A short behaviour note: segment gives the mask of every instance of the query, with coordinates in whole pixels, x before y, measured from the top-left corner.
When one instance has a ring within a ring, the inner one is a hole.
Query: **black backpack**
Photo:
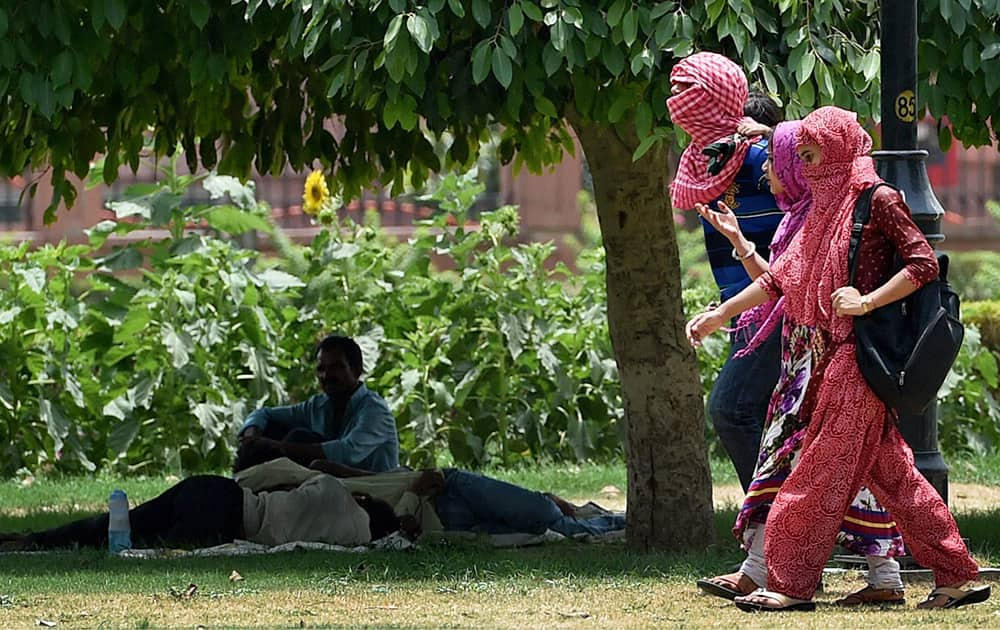
[[[959,298],[947,281],[948,256],[938,255],[940,276],[907,297],[854,318],[858,362],[863,375],[874,392],[889,407],[902,414],[920,414],[935,397],[956,359],[964,337],[964,329],[959,316]],[[857,254],[864,228],[870,219],[872,197],[878,187],[890,185],[879,183],[863,191],[855,204],[849,254],[849,284],[853,286],[858,261]]]

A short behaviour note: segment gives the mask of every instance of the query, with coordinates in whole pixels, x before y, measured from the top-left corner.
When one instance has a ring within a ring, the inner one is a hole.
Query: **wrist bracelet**
[[[861,303],[863,311],[863,314],[867,315],[872,309],[872,302],[870,297],[866,296],[861,298]]]
[[[756,243],[750,240],[750,248],[745,254],[741,255],[737,252],[736,248],[734,247],[731,254],[733,258],[738,261],[742,261],[754,255],[756,251]]]

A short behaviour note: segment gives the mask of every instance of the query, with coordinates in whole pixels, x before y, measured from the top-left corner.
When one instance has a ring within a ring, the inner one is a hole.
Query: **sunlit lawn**
[[[909,605],[903,609],[844,612],[822,605],[816,614],[745,615],[723,600],[700,595],[692,582],[698,577],[727,571],[741,556],[728,534],[738,495],[728,463],[713,464],[717,487],[717,545],[706,552],[677,555],[632,553],[622,545],[559,544],[515,550],[494,550],[476,542],[426,547],[414,552],[373,552],[365,554],[297,553],[264,556],[145,561],[111,558],[99,551],[0,556],[0,628],[37,627],[49,621],[64,627],[413,627],[512,628],[737,627],[844,628],[859,627],[997,627],[1000,623],[1000,595],[986,604],[953,611],[921,612],[912,607],[931,587],[926,580],[908,584]],[[0,531],[50,526],[100,508],[112,487],[125,487],[134,501],[150,498],[169,485],[172,480],[96,478],[0,483]],[[999,461],[984,459],[953,467],[952,482],[958,521],[982,565],[1000,563],[1000,504],[991,504],[998,488],[965,485],[968,481],[1000,486]],[[489,473],[532,487],[621,506],[624,496],[601,492],[609,486],[626,489],[623,465],[588,465],[579,467],[550,466],[534,470]],[[827,574],[826,591],[817,598],[823,604],[861,585],[859,573]],[[231,582],[233,570],[243,579]]]

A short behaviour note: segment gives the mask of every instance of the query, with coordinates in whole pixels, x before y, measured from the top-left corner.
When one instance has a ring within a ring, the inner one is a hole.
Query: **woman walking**
[[[751,351],[776,328],[781,327],[781,374],[771,400],[755,473],[732,531],[749,553],[738,572],[697,581],[698,586],[707,593],[728,599],[747,594],[768,584],[764,553],[765,521],[775,495],[795,464],[807,426],[809,404],[804,398],[812,372],[814,355],[812,341],[816,328],[784,320],[785,298],[779,297],[746,311],[740,318],[736,334],[756,329],[756,333],[747,345],[746,351]],[[869,568],[866,587],[837,601],[840,606],[905,603],[905,597],[898,564],[892,557],[903,554],[902,539],[890,516],[878,504],[867,488],[862,488],[850,506],[837,536],[837,542],[853,553],[866,556]],[[769,156],[765,168],[770,187],[780,208],[786,213],[771,244],[770,263],[777,262],[800,230],[812,205],[812,196],[803,174],[803,163],[796,153],[796,137],[801,121],[779,123],[772,131],[766,126],[743,124],[738,131],[747,136],[767,135],[771,137]],[[702,205],[695,209],[731,241],[734,248],[744,247],[744,238],[733,216],[720,203],[721,212],[714,212]],[[754,280],[769,269],[769,263],[757,255],[743,260],[747,272]]]
[[[914,467],[912,453],[901,437],[888,410],[863,379],[857,363],[851,317],[860,316],[908,295],[938,275],[937,261],[929,244],[914,224],[900,193],[882,186],[873,197],[871,219],[861,246],[857,287],[847,286],[849,238],[854,203],[862,191],[881,181],[869,156],[871,140],[850,111],[825,106],[805,118],[797,135],[797,150],[814,202],[803,227],[783,256],[752,285],[714,311],[695,317],[688,325],[688,338],[694,346],[731,317],[775,297],[785,296],[785,317],[796,324],[815,327],[817,333],[811,341],[817,359],[805,395],[809,419],[798,464],[783,482],[768,515],[764,549],[768,571],[768,588],[733,600],[743,610],[811,610],[816,605],[811,601],[847,509],[860,488],[865,484],[893,515],[916,561],[933,570],[937,587],[920,608],[955,607],[986,600],[990,587],[965,588],[979,570],[960,537],[956,523],[939,495]],[[903,269],[889,277],[894,253],[903,261]]]

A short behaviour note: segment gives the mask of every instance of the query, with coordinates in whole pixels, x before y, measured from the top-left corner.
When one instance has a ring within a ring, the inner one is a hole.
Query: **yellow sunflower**
[[[329,200],[329,190],[324,176],[321,171],[312,171],[305,181],[303,196],[303,211],[310,215],[317,215],[319,212]]]

